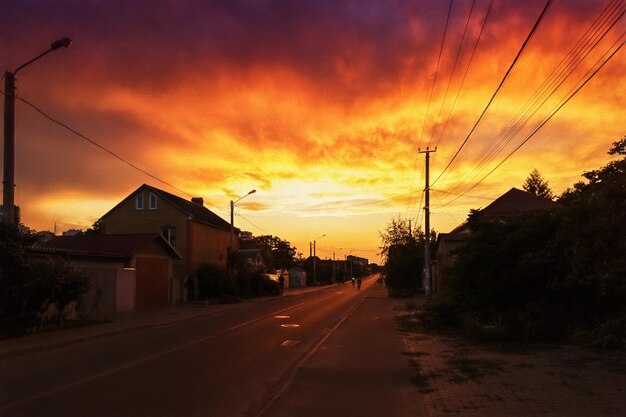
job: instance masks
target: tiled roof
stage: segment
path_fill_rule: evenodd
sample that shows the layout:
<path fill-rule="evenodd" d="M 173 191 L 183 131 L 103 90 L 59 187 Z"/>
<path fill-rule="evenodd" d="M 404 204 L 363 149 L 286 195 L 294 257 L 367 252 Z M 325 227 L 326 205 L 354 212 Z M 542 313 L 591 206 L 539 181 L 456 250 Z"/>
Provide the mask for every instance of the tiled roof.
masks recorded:
<path fill-rule="evenodd" d="M 101 256 L 108 257 L 129 258 L 156 239 L 174 258 L 180 258 L 180 256 L 159 234 L 113 234 L 111 235 L 69 236 L 57 236 L 43 243 L 38 244 L 33 248 L 36 250 L 40 249 L 43 251 L 68 253 L 68 254 Z"/>

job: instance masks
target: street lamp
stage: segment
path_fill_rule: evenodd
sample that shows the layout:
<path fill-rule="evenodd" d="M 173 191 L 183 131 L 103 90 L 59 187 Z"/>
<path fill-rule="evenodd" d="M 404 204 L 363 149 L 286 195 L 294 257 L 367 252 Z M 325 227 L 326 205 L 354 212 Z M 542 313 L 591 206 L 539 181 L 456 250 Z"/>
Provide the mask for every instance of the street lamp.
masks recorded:
<path fill-rule="evenodd" d="M 252 194 L 256 192 L 254 188 L 245 195 L 234 201 L 232 199 L 230 202 L 230 214 L 231 234 L 230 251 L 229 268 L 232 269 L 233 260 L 234 252 L 235 252 L 234 247 L 234 241 L 235 243 L 234 234 L 234 211 L 235 203 Z"/>
<path fill-rule="evenodd" d="M 8 224 L 15 224 L 14 192 L 15 183 L 14 172 L 14 147 L 15 99 L 15 77 L 18 71 L 52 51 L 62 48 L 68 48 L 72 41 L 66 37 L 52 43 L 49 49 L 23 64 L 18 67 L 14 72 L 5 71 L 5 92 L 4 115 L 4 166 L 3 189 L 3 209 L 4 221 Z"/>
<path fill-rule="evenodd" d="M 313 262 L 314 280 L 314 284 L 317 284 L 316 273 L 316 241 L 326 236 L 326 234 L 324 234 L 313 240 Z"/>

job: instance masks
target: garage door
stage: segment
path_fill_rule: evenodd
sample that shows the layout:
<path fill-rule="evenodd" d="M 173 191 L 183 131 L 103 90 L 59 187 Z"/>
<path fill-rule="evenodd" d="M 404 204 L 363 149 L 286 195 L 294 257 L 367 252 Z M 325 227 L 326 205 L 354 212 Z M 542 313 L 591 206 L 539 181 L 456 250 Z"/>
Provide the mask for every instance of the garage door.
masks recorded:
<path fill-rule="evenodd" d="M 138 257 L 136 260 L 136 307 L 147 307 L 168 304 L 168 260 L 157 258 L 144 258 Z"/>

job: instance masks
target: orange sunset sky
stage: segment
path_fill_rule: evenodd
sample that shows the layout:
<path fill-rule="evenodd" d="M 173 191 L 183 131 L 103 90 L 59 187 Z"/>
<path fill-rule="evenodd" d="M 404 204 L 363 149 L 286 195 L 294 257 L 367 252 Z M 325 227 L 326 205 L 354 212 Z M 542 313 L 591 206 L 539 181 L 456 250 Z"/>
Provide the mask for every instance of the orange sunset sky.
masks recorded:
<path fill-rule="evenodd" d="M 431 157 L 431 227 L 445 233 L 466 219 L 469 209 L 484 207 L 512 187 L 520 187 L 532 169 L 537 168 L 557 195 L 580 179 L 580 174 L 609 162 L 608 148 L 626 134 L 626 47 L 618 51 L 577 94 L 511 157 L 477 185 L 480 180 L 527 138 L 532 131 L 625 41 L 624 0 L 554 0 L 503 85 L 473 133 L 468 136 L 546 5 L 546 0 L 455 0 L 450 8 L 449 0 L 319 0 L 245 1 L 3 0 L 0 4 L 0 68 L 10 71 L 47 49 L 52 41 L 67 35 L 73 41 L 71 47 L 51 53 L 17 73 L 17 96 L 167 184 L 144 174 L 45 117 L 20 100 L 16 101 L 15 201 L 21 208 L 22 223 L 37 230 L 86 228 L 144 182 L 185 198 L 201 195 L 210 209 L 229 220 L 229 203 L 253 189 L 258 191 L 237 203 L 235 226 L 254 233 L 280 236 L 308 257 L 310 241 L 325 234 L 317 243 L 317 256 L 342 258 L 349 253 L 379 262 L 380 233 L 395 216 L 423 224 L 424 155 L 417 148 L 438 147 Z"/>

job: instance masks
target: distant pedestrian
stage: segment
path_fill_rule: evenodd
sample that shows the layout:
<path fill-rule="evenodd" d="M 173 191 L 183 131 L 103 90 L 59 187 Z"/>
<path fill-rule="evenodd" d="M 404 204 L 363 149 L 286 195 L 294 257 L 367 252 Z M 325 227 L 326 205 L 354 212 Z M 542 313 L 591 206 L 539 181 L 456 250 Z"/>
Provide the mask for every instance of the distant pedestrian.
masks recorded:
<path fill-rule="evenodd" d="M 361 277 L 359 277 L 358 276 L 357 281 L 358 290 L 360 290 L 361 286 Z"/>
<path fill-rule="evenodd" d="M 283 294 L 284 286 L 284 276 L 281 274 L 278 279 L 279 285 L 279 294 L 281 295 Z"/>
<path fill-rule="evenodd" d="M 354 287 L 355 285 L 355 278 L 353 277 L 351 277 L 352 286 Z"/>

